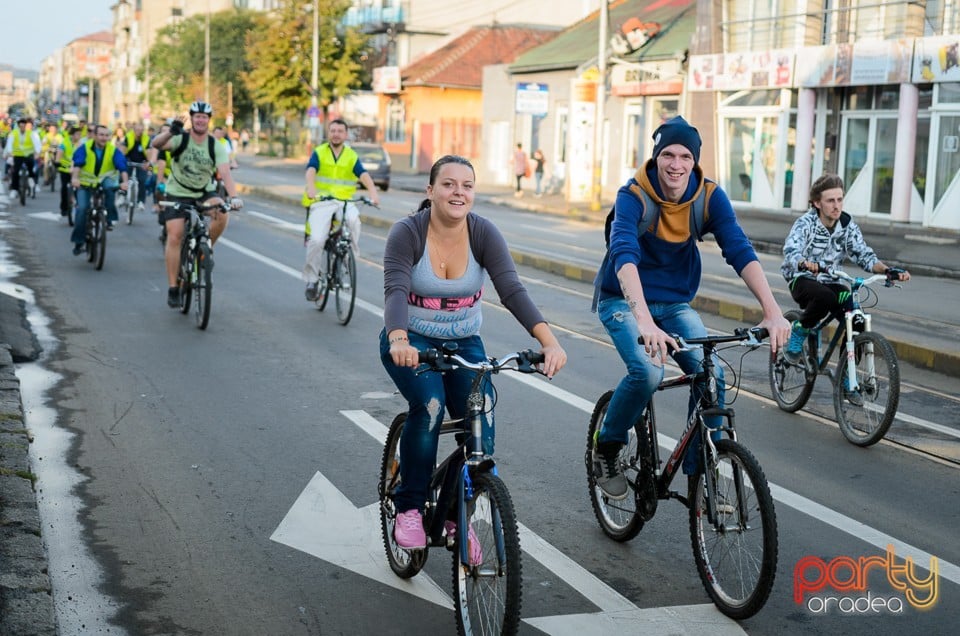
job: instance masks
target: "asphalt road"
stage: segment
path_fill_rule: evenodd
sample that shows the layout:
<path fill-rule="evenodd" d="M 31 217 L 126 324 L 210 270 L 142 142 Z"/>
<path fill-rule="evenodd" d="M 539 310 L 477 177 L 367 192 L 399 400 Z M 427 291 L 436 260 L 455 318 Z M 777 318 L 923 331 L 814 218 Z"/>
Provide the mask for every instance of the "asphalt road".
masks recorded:
<path fill-rule="evenodd" d="M 62 633 L 89 633 L 91 615 L 100 631 L 161 634 L 296 634 L 451 633 L 455 624 L 443 596 L 449 594 L 450 560 L 444 552 L 433 552 L 425 572 L 407 584 L 389 574 L 380 544 L 375 502 L 381 431 L 403 407 L 377 358 L 376 338 L 381 323 L 383 229 L 368 225 L 362 234 L 357 313 L 346 329 L 302 300 L 301 209 L 251 197 L 215 252 L 213 314 L 206 332 L 167 306 L 156 222 L 142 216 L 110 233 L 103 272 L 71 254 L 67 228 L 55 212 L 54 195 L 41 194 L 3 230 L 22 272 L 17 281 L 32 289 L 53 339 L 42 367 L 56 374 L 46 396 L 58 431 L 69 433 L 64 453 L 35 458 L 44 519 L 68 501 L 50 496 L 63 480 L 77 479 L 78 531 L 49 527 L 50 570 Z M 960 489 L 956 464 L 933 456 L 954 453 L 957 437 L 922 426 L 925 422 L 960 431 L 954 378 L 911 369 L 901 409 L 912 421 L 894 424 L 919 442 L 881 443 L 867 450 L 846 444 L 833 422 L 826 382 L 817 386 L 810 413 L 782 414 L 767 397 L 765 351 L 726 355 L 744 383 L 735 405 L 741 439 L 754 451 L 774 488 L 780 532 L 779 570 L 773 594 L 763 612 L 742 624 L 731 623 L 710 606 L 693 564 L 685 509 L 675 502 L 663 502 L 656 518 L 630 544 L 612 544 L 597 528 L 586 493 L 582 455 L 591 404 L 622 376 L 621 363 L 589 311 L 589 286 L 523 266 L 521 274 L 570 354 L 570 365 L 552 382 L 499 378 L 497 458 L 524 527 L 524 633 L 639 633 L 870 634 L 947 633 L 958 623 Z M 890 544 L 898 560 L 910 555 L 921 579 L 936 556 L 936 589 L 916 587 L 920 600 L 938 594 L 931 610 L 916 610 L 879 567 L 868 573 L 863 593 L 817 592 L 794 602 L 794 570 L 801 558 L 884 557 Z M 502 353 L 531 346 L 532 341 L 498 304 L 489 286 L 483 331 L 489 352 Z M 903 614 L 816 612 L 815 598 L 867 595 L 904 603 Z M 676 392 L 658 397 L 660 432 L 674 439 L 680 434 L 686 398 Z M 412 209 L 419 195 L 391 192 L 382 209 L 396 218 Z M 86 612 L 91 587 L 106 595 L 99 615 Z M 708 326 L 724 331 L 740 324 L 710 316 Z M 726 275 L 709 265 L 707 279 L 726 287 Z M 547 223 L 551 233 L 576 231 Z"/>

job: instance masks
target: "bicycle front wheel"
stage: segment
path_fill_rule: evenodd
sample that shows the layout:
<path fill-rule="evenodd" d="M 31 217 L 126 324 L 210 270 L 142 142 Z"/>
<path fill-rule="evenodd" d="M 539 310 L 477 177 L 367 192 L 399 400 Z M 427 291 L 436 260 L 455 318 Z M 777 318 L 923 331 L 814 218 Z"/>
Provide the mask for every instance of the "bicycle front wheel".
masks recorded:
<path fill-rule="evenodd" d="M 708 594 L 720 611 L 736 620 L 745 619 L 757 613 L 765 604 L 773 587 L 778 557 L 778 533 L 774 505 L 767 481 L 758 462 L 745 447 L 731 440 L 721 440 L 716 443 L 716 456 L 709 466 L 715 485 L 716 520 L 709 519 L 706 477 L 702 472 L 690 480 L 689 505 L 690 530 L 695 561 L 702 582 Z"/>
<path fill-rule="evenodd" d="M 195 274 L 195 258 L 184 242 L 181 252 L 180 267 L 178 276 L 179 296 L 179 309 L 182 314 L 186 314 L 190 311 L 193 289 L 193 278 Z"/>
<path fill-rule="evenodd" d="M 212 253 L 209 246 L 202 243 L 197 250 L 194 264 L 195 278 L 193 285 L 196 292 L 195 314 L 198 328 L 202 330 L 208 326 L 210 316 L 212 296 L 212 270 L 213 264 Z"/>
<path fill-rule="evenodd" d="M 841 432 L 850 443 L 860 446 L 870 446 L 881 440 L 889 429 L 897 412 L 900 393 L 900 374 L 898 360 L 892 345 L 881 335 L 874 332 L 865 332 L 854 337 L 854 353 L 856 380 L 860 388 L 850 391 L 851 386 L 848 362 L 845 356 L 840 357 L 833 397 L 835 412 Z"/>
<path fill-rule="evenodd" d="M 317 308 L 321 311 L 323 311 L 329 299 L 333 278 L 331 274 L 336 263 L 335 259 L 329 250 L 325 250 L 324 253 L 327 268 L 322 274 L 319 282 L 320 288 L 318 291 L 319 295 L 316 304 Z"/>
<path fill-rule="evenodd" d="M 106 223 L 106 210 L 101 210 L 98 215 L 98 219 L 95 224 L 95 241 L 97 245 L 95 250 L 96 254 L 96 270 L 101 270 L 104 264 L 107 238 Z"/>
<path fill-rule="evenodd" d="M 482 634 L 515 634 L 519 627 L 521 603 L 522 570 L 519 537 L 514 508 L 506 487 L 498 477 L 488 473 L 479 473 L 472 479 L 473 498 L 466 501 L 467 509 L 467 528 L 458 528 L 453 553 L 453 580 L 458 633 L 462 636 Z M 467 541 L 465 550 L 461 550 L 462 541 Z"/>
<path fill-rule="evenodd" d="M 399 442 L 407 417 L 407 413 L 400 413 L 393 421 L 388 432 L 382 457 L 378 487 L 381 525 L 383 541 L 390 568 L 398 577 L 406 579 L 415 576 L 425 565 L 428 553 L 427 549 L 407 550 L 396 544 L 394 533 L 397 511 L 393 501 L 393 495 L 400 485 L 400 465 Z"/>
<path fill-rule="evenodd" d="M 131 181 L 125 198 L 126 200 L 126 222 L 128 225 L 132 224 L 138 196 L 138 186 L 136 182 Z"/>
<path fill-rule="evenodd" d="M 804 340 L 802 358 L 794 363 L 785 358 L 782 347 L 775 356 L 771 355 L 769 363 L 769 378 L 772 394 L 780 409 L 786 412 L 795 412 L 804 407 L 813 391 L 816 375 L 816 355 L 812 348 L 811 337 Z M 800 318 L 800 311 L 792 310 L 784 314 L 785 319 L 792 323 Z M 812 372 L 808 371 L 808 364 L 812 368 Z"/>
<path fill-rule="evenodd" d="M 640 463 L 639 432 L 641 427 L 637 426 L 630 428 L 628 442 L 621 450 L 619 460 L 632 491 L 622 500 L 611 499 L 604 494 L 597 483 L 598 469 L 595 464 L 594 451 L 595 437 L 604 419 L 613 391 L 606 391 L 597 402 L 589 423 L 585 459 L 587 474 L 589 495 L 594 513 L 604 534 L 617 542 L 625 542 L 634 538 L 644 526 L 644 520 L 640 514 L 639 497 L 632 485 L 636 483 L 637 467 Z"/>
<path fill-rule="evenodd" d="M 25 206 L 26 202 L 27 194 L 27 190 L 29 187 L 29 182 L 27 178 L 21 173 L 18 180 L 18 193 L 21 206 Z"/>
<path fill-rule="evenodd" d="M 345 253 L 337 257 L 335 263 L 335 300 L 338 319 L 343 326 L 347 325 L 352 317 L 356 296 L 356 267 L 354 253 L 348 248 Z"/>

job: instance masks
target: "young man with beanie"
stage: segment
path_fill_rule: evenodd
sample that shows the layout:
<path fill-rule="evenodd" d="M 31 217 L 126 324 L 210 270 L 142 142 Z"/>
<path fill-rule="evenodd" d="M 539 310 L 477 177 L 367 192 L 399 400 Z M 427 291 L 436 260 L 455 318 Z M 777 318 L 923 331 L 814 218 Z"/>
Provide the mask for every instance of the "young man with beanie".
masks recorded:
<path fill-rule="evenodd" d="M 654 133 L 653 155 L 617 193 L 607 253 L 595 280 L 596 311 L 628 370 L 614 392 L 595 442 L 594 467 L 601 490 L 611 499 L 624 499 L 629 492 L 619 456 L 631 428 L 664 377 L 663 361 L 669 353 L 685 373 L 695 373 L 702 361 L 702 349 L 681 352 L 671 333 L 688 339 L 708 335 L 699 315 L 690 305 L 698 290 L 701 276 L 701 257 L 696 243 L 705 233 L 713 234 L 727 263 L 736 271 L 762 306 L 763 318 L 759 326 L 769 330 L 771 347 L 775 352 L 789 337 L 790 327 L 772 293 L 750 241 L 740 227 L 728 196 L 716 183 L 704 177 L 699 162 L 702 140 L 697 130 L 679 116 L 664 122 Z M 645 201 L 659 208 L 659 215 L 640 235 L 640 220 L 656 210 L 645 210 Z M 697 444 L 692 445 L 682 467 L 688 475 L 696 470 Z M 703 207 L 702 227 L 690 228 L 696 217 L 690 209 L 697 204 Z M 723 401 L 722 368 L 718 365 L 721 405 Z"/>

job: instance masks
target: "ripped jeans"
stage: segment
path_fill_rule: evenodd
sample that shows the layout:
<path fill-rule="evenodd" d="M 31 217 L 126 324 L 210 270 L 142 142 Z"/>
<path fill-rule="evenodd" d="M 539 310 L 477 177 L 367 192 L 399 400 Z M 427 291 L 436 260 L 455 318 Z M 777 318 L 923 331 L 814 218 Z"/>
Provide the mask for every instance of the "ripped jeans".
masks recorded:
<path fill-rule="evenodd" d="M 650 400 L 664 376 L 664 368 L 654 364 L 653 359 L 638 342 L 639 330 L 636 320 L 624 298 L 608 298 L 598 303 L 598 314 L 614 345 L 627 367 L 627 374 L 617 386 L 609 403 L 597 442 L 615 441 L 625 444 L 628 439 L 628 433 Z M 686 338 L 704 337 L 707 333 L 698 313 L 686 303 L 649 303 L 648 308 L 657 325 L 668 334 L 676 334 Z M 670 353 L 685 374 L 698 372 L 703 358 L 702 348 L 696 347 L 686 353 Z M 696 471 L 699 454 L 700 442 L 697 434 L 683 461 L 683 472 L 690 475 Z M 720 406 L 724 403 L 723 369 L 719 362 L 716 367 Z M 708 427 L 717 428 L 722 424 L 720 416 L 707 418 Z M 688 405 L 688 418 L 695 405 L 695 385 L 692 389 Z M 718 440 L 719 432 L 711 436 Z"/>
<path fill-rule="evenodd" d="M 427 500 L 430 479 L 437 459 L 440 429 L 446 410 L 452 419 L 463 416 L 474 373 L 466 369 L 444 373 L 428 372 L 417 375 L 413 368 L 395 366 L 389 354 L 389 344 L 384 330 L 380 333 L 380 353 L 383 366 L 408 404 L 408 415 L 400 440 L 400 464 L 401 484 L 393 497 L 398 512 L 417 509 L 422 511 Z M 446 342 L 456 342 L 458 346 L 457 354 L 469 361 L 476 362 L 485 358 L 485 351 L 480 336 L 451 340 L 436 339 L 409 332 L 410 345 L 420 350 L 439 346 Z M 484 452 L 492 455 L 494 446 L 494 426 L 492 412 L 482 415 L 482 439 Z M 484 388 L 486 408 L 493 404 L 493 385 L 486 381 Z"/>

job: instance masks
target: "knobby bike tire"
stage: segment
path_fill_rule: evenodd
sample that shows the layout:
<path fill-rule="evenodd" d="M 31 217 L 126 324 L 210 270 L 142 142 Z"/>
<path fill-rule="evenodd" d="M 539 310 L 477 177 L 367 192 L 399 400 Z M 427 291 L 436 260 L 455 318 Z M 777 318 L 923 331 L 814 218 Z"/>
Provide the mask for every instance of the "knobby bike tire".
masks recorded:
<path fill-rule="evenodd" d="M 331 273 L 334 272 L 335 260 L 331 251 L 324 249 L 324 258 L 326 258 L 326 271 L 321 277 L 319 283 L 323 288 L 318 290 L 319 295 L 316 304 L 319 311 L 323 311 L 328 302 L 332 284 L 333 284 L 333 277 Z"/>
<path fill-rule="evenodd" d="M 900 393 L 900 371 L 897 356 L 891 344 L 881 335 L 875 332 L 865 332 L 855 336 L 854 345 L 857 379 L 860 389 L 855 393 L 846 391 L 848 372 L 846 356 L 842 354 L 839 359 L 833 397 L 835 413 L 841 432 L 850 443 L 863 447 L 875 444 L 885 436 L 891 425 L 898 409 Z M 870 372 L 870 358 L 872 354 L 873 375 Z"/>
<path fill-rule="evenodd" d="M 342 325 L 346 326 L 350 322 L 354 309 L 356 297 L 356 262 L 352 249 L 348 248 L 344 254 L 338 255 L 335 265 L 335 301 L 338 319 Z"/>
<path fill-rule="evenodd" d="M 395 417 L 388 431 L 381 461 L 378 486 L 380 515 L 383 543 L 391 570 L 401 578 L 408 579 L 419 573 L 426 563 L 428 553 L 427 549 L 407 550 L 397 545 L 393 535 L 397 511 L 393 502 L 393 494 L 400 485 L 399 464 L 400 460 L 399 447 L 400 438 L 407 418 L 407 413 L 401 413 Z"/>
<path fill-rule="evenodd" d="M 514 508 L 507 488 L 497 476 L 484 472 L 475 475 L 472 480 L 472 498 L 465 501 L 467 508 L 467 528 L 458 528 L 453 553 L 453 568 L 454 602 L 458 633 L 462 636 L 482 634 L 516 634 L 519 627 L 522 598 L 522 566 L 518 527 Z M 479 564 L 473 560 L 475 550 L 469 539 L 471 528 L 479 544 Z M 468 540 L 466 563 L 461 552 L 461 541 Z"/>
<path fill-rule="evenodd" d="M 734 619 L 741 620 L 754 615 L 765 605 L 773 586 L 778 558 L 778 532 L 774 505 L 767 481 L 759 464 L 749 450 L 733 440 L 724 439 L 716 442 L 715 464 L 707 467 L 715 477 L 718 504 L 717 524 L 710 523 L 707 510 L 706 481 L 703 471 L 690 480 L 689 503 L 690 534 L 697 569 L 707 593 L 721 612 Z"/>
<path fill-rule="evenodd" d="M 193 277 L 193 267 L 194 255 L 187 245 L 185 237 L 181 250 L 180 266 L 178 270 L 179 304 L 179 309 L 182 314 L 186 314 L 190 311 L 193 289 L 192 279 Z"/>
<path fill-rule="evenodd" d="M 589 422 L 585 458 L 589 496 L 595 516 L 604 534 L 617 542 L 625 542 L 634 538 L 643 528 L 644 520 L 640 513 L 641 504 L 634 486 L 640 454 L 639 439 L 641 427 L 637 425 L 630 430 L 628 442 L 621 451 L 620 458 L 629 486 L 626 498 L 619 500 L 609 499 L 602 491 L 597 483 L 598 468 L 595 464 L 594 453 L 594 444 L 595 436 L 601 425 L 614 391 L 607 391 L 600 397 L 595 406 Z"/>
<path fill-rule="evenodd" d="M 812 350 L 811 340 L 809 337 L 804 341 L 802 359 L 794 364 L 784 357 L 783 347 L 774 355 L 770 355 L 769 366 L 769 380 L 772 394 L 779 408 L 783 411 L 793 413 L 803 408 L 811 396 L 817 375 L 816 369 L 817 365 L 816 355 Z M 801 318 L 801 311 L 791 310 L 784 314 L 785 319 L 792 323 Z M 813 371 L 808 371 L 808 365 Z"/>
<path fill-rule="evenodd" d="M 91 208 L 87 213 L 85 220 L 85 237 L 87 252 L 87 261 L 92 263 L 96 260 L 97 254 L 97 249 L 99 244 L 97 239 L 98 225 L 95 219 L 95 211 Z"/>
<path fill-rule="evenodd" d="M 193 286 L 196 290 L 195 309 L 197 325 L 200 330 L 206 329 L 209 323 L 212 299 L 212 276 L 213 262 L 211 248 L 202 242 L 196 251 L 196 258 L 194 265 L 196 276 Z"/>
<path fill-rule="evenodd" d="M 97 245 L 96 266 L 96 270 L 101 270 L 104 264 L 107 238 L 106 222 L 107 214 L 106 210 L 100 210 L 96 224 L 96 241 Z"/>

